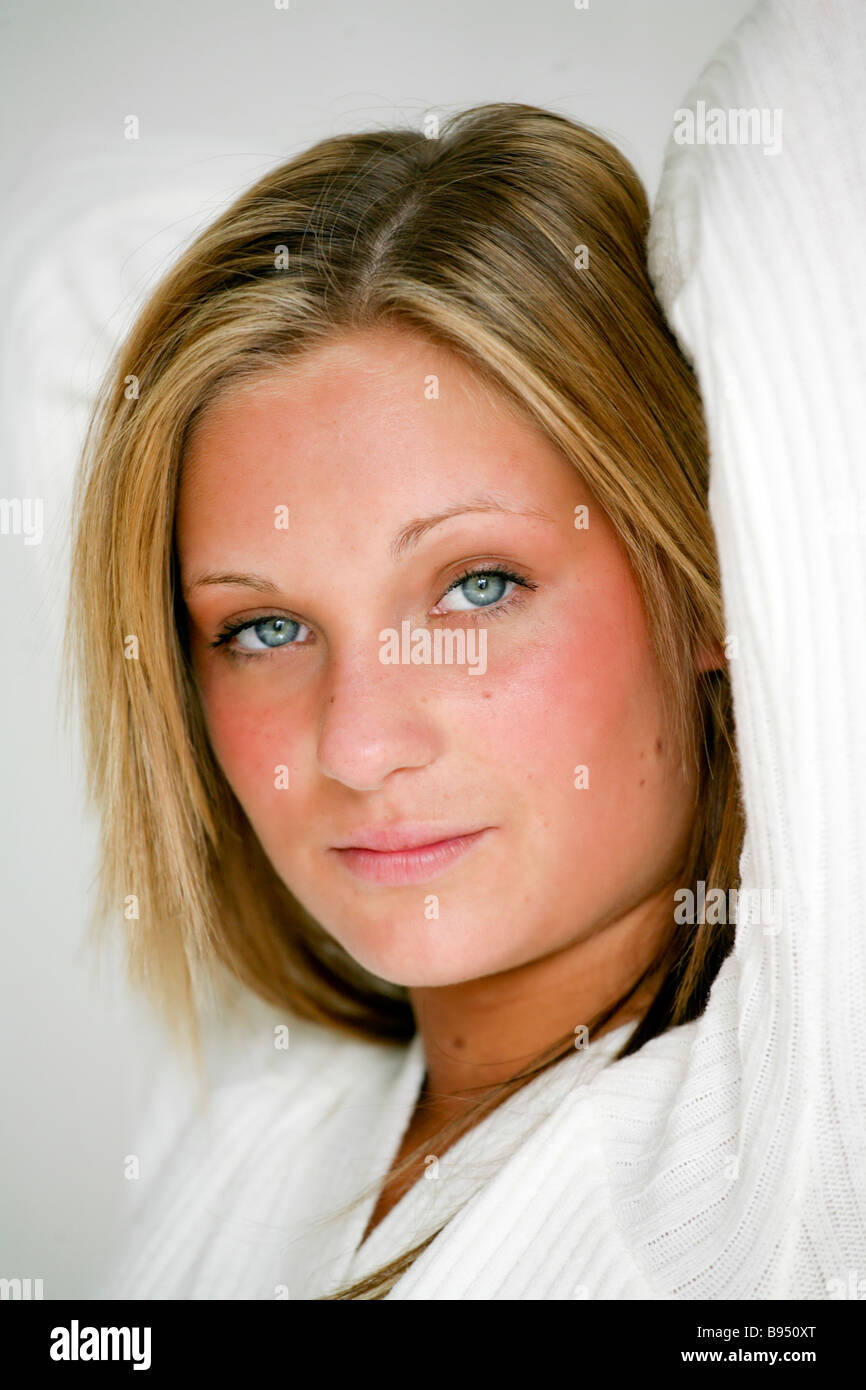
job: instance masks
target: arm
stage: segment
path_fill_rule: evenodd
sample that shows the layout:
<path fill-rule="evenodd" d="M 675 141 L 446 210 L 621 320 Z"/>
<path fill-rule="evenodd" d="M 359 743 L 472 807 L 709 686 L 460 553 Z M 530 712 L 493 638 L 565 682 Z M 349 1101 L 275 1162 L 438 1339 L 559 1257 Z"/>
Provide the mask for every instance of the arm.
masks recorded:
<path fill-rule="evenodd" d="M 727 113 L 757 110 L 764 120 L 762 143 L 670 143 L 652 221 L 648 256 L 657 294 L 701 384 L 711 447 L 710 510 L 719 545 L 747 829 L 741 888 L 778 894 L 776 920 L 738 923 L 735 953 L 715 983 L 707 1017 L 736 1030 L 740 1078 L 735 1192 L 769 1271 L 788 1204 L 791 1242 L 803 1239 L 804 1211 L 813 1211 L 811 1240 L 826 1270 L 855 1260 L 866 1234 L 866 569 L 866 97 L 866 9 L 861 0 L 760 0 L 685 97 L 684 107 L 714 109 Z M 818 1189 L 838 1231 L 819 1233 Z"/>

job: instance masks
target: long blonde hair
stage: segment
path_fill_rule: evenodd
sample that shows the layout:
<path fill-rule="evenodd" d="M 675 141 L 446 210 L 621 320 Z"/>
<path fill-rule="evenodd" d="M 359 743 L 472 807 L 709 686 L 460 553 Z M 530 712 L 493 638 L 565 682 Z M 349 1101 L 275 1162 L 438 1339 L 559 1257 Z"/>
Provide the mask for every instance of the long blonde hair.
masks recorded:
<path fill-rule="evenodd" d="M 200 1059 L 199 1014 L 209 990 L 230 1001 L 232 984 L 317 1023 L 384 1044 L 409 1040 L 416 1028 L 407 990 L 366 973 L 305 911 L 273 870 L 211 751 L 190 667 L 174 537 L 175 498 L 186 444 L 195 421 L 226 385 L 278 368 L 342 332 L 387 323 L 413 328 L 458 352 L 483 380 L 498 388 L 576 464 L 623 540 L 643 598 L 678 742 L 697 773 L 700 794 L 680 882 L 727 890 L 737 884 L 743 825 L 728 672 L 694 670 L 697 643 L 725 641 L 720 576 L 708 506 L 708 447 L 698 386 L 657 304 L 646 268 L 647 199 L 638 175 L 602 135 L 548 109 L 503 103 L 479 106 L 447 118 L 435 139 L 410 128 L 350 134 L 324 140 L 261 178 L 195 239 L 152 293 L 105 375 L 87 432 L 75 502 L 68 678 L 78 684 L 91 795 L 102 814 L 102 855 L 94 928 L 100 939 L 126 916 L 130 976 L 160 1006 L 175 1036 Z M 661 982 L 620 1056 L 702 1012 L 712 980 L 733 943 L 733 926 L 676 924 L 672 905 L 664 949 L 650 969 Z M 476 1104 L 463 1128 L 574 1047 L 571 1034 Z M 434 1235 L 336 1298 L 382 1298 Z M 625 1001 L 620 1000 L 591 1022 L 592 1037 Z M 444 1145 L 460 1127 L 454 1121 L 438 1136 Z"/>

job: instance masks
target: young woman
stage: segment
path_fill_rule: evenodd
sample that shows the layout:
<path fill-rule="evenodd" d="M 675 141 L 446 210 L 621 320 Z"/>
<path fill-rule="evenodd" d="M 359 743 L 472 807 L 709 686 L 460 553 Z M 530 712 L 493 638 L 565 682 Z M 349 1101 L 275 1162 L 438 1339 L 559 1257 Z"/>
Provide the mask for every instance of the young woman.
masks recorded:
<path fill-rule="evenodd" d="M 90 428 L 78 510 L 71 605 L 95 793 L 104 814 L 103 917 L 125 920 L 133 967 L 203 1062 L 201 1017 L 222 1053 L 205 1098 L 145 1173 L 135 1231 L 106 1296 L 161 1298 L 749 1298 L 833 1296 L 865 1262 L 863 808 L 862 619 L 866 598 L 862 539 L 832 521 L 863 485 L 857 262 L 864 192 L 849 136 L 863 98 L 851 54 L 865 26 L 854 4 L 836 0 L 817 21 L 805 5 L 761 3 L 728 43 L 699 90 L 719 108 L 783 109 L 785 144 L 673 142 L 651 228 L 639 178 L 607 140 L 560 115 L 524 105 L 479 106 L 449 121 L 434 139 L 404 130 L 330 138 L 262 178 L 191 245 L 150 299 L 111 368 Z"/>

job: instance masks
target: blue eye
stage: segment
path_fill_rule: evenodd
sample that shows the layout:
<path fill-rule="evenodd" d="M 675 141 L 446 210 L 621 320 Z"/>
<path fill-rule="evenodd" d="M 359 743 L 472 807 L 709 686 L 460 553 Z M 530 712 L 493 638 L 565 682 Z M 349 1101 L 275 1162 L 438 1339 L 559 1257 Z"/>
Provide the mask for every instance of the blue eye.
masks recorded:
<path fill-rule="evenodd" d="M 444 614 L 455 612 L 469 613 L 493 610 L 492 616 L 506 612 L 519 598 L 515 592 L 516 588 L 535 589 L 537 584 L 504 568 L 489 567 L 466 571 L 451 583 L 434 613 Z M 307 645 L 312 629 L 299 621 L 283 615 L 266 615 L 256 619 L 227 623 L 210 645 L 234 658 L 250 659 L 284 647 Z M 446 605 L 445 601 L 452 595 L 454 601 Z"/>
<path fill-rule="evenodd" d="M 466 571 L 454 580 L 438 606 L 438 612 L 478 612 L 494 608 L 497 614 L 508 610 L 512 603 L 520 600 L 516 592 L 517 587 L 530 590 L 538 587 L 533 582 L 499 565 Z M 445 600 L 452 594 L 457 601 L 453 606 L 445 606 Z"/>
<path fill-rule="evenodd" d="M 458 580 L 447 590 L 445 598 L 449 595 L 465 600 L 465 604 L 458 604 L 456 607 L 445 611 L 465 611 L 490 606 L 501 600 L 504 596 L 508 585 L 520 582 L 499 571 L 477 571 Z"/>
<path fill-rule="evenodd" d="M 247 627 L 242 628 L 237 632 L 238 644 L 244 650 L 262 650 L 253 642 L 243 640 L 253 637 L 266 648 L 272 648 L 290 644 L 301 629 L 301 624 L 294 620 L 283 617 L 267 617 L 256 621 Z"/>
<path fill-rule="evenodd" d="M 264 652 L 286 646 L 298 644 L 295 640 L 299 632 L 309 633 L 309 629 L 297 621 L 283 616 L 267 616 L 238 624 L 229 625 L 220 632 L 213 646 L 222 647 L 234 653 L 241 652 L 246 655 Z M 236 646 L 230 649 L 227 644 L 236 638 Z"/>

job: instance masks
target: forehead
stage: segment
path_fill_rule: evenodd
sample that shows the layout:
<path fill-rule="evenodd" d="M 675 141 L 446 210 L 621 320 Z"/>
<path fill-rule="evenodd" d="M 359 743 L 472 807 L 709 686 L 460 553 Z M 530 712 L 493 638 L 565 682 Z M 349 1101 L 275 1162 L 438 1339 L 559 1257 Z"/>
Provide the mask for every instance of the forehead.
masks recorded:
<path fill-rule="evenodd" d="M 473 405 L 489 414 L 507 415 L 532 428 L 529 411 L 502 386 L 455 349 L 410 327 L 391 325 L 336 334 L 324 343 L 303 351 L 279 365 L 228 383 L 199 415 L 190 436 L 190 452 L 217 428 L 224 427 L 229 416 L 277 409 L 282 401 L 299 411 L 307 403 L 327 401 L 335 408 L 341 404 L 349 406 L 366 396 L 380 405 L 389 402 L 405 410 L 417 402 L 442 401 L 444 413 Z"/>
<path fill-rule="evenodd" d="M 185 452 L 181 484 L 187 491 L 248 482 L 263 488 L 291 483 L 294 488 L 323 490 L 355 484 L 400 491 L 402 482 L 418 483 L 435 472 L 434 487 L 467 482 L 466 469 L 510 476 L 512 481 L 542 455 L 562 457 L 521 405 L 453 349 L 412 330 L 389 326 L 343 334 L 283 365 L 239 382 L 230 383 L 195 421 Z"/>

